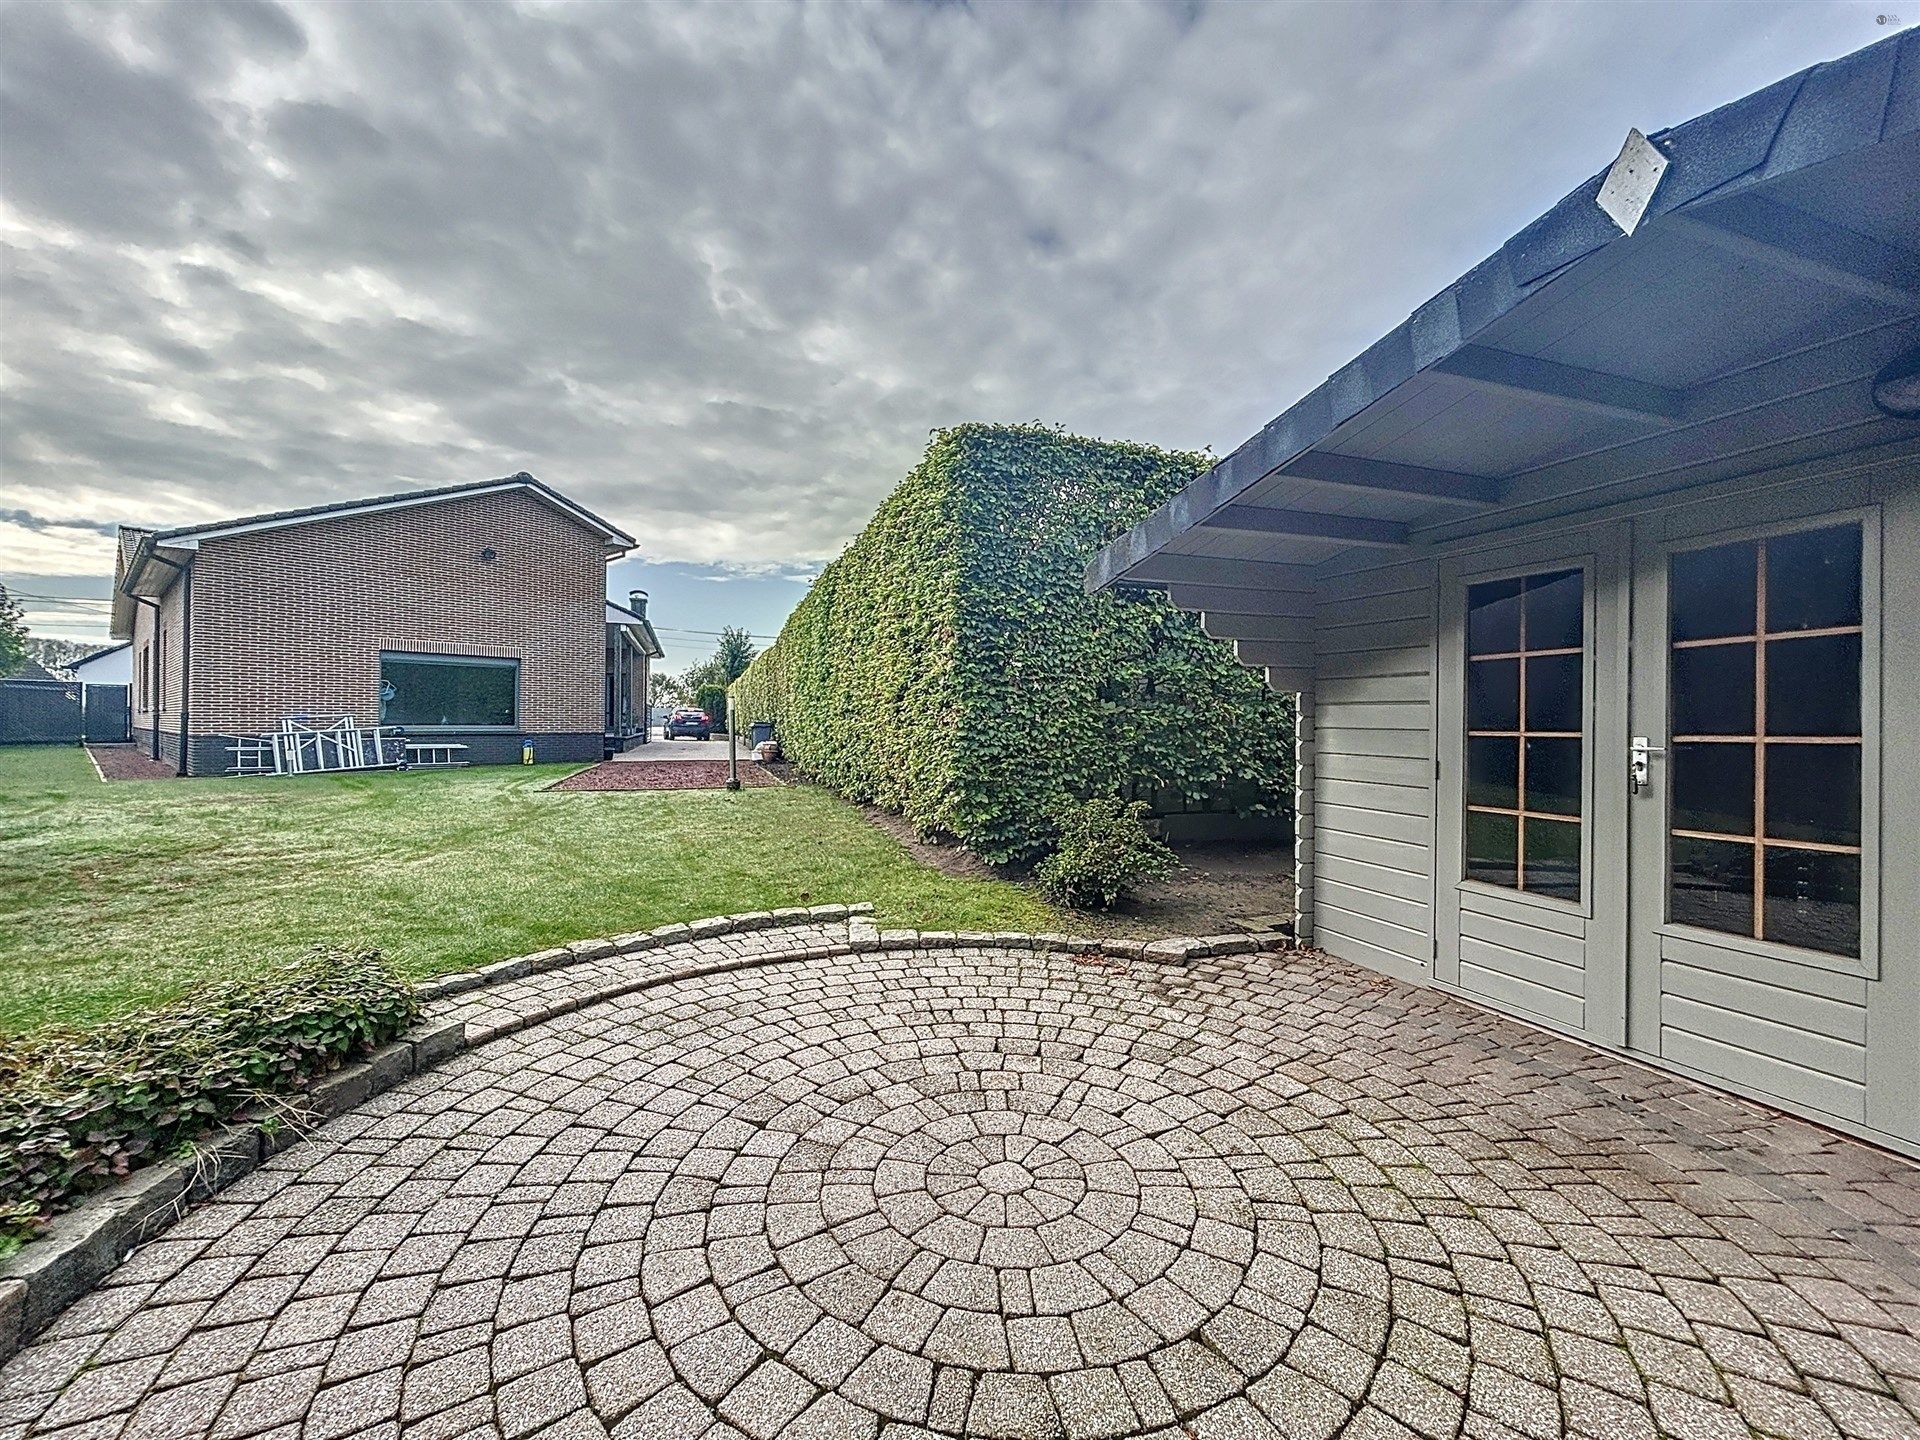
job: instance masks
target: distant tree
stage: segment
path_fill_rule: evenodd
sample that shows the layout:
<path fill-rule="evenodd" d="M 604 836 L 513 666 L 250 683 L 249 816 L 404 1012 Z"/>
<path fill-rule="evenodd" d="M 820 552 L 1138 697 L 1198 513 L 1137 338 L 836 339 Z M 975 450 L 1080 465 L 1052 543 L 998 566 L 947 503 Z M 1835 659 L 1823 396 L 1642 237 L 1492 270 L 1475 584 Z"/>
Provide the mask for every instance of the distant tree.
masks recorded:
<path fill-rule="evenodd" d="M 30 636 L 25 644 L 29 657 L 56 674 L 64 674 L 75 663 L 109 647 L 96 643 L 35 636 Z"/>
<path fill-rule="evenodd" d="M 5 585 L 0 583 L 0 677 L 10 675 L 21 669 L 27 660 L 27 645 L 28 635 L 21 608 Z"/>
<path fill-rule="evenodd" d="M 690 694 L 695 694 L 704 686 L 727 687 L 745 671 L 757 652 L 749 632 L 739 627 L 724 626 L 715 652 L 710 658 L 691 667 L 679 677 L 679 684 Z"/>
<path fill-rule="evenodd" d="M 743 674 L 757 653 L 749 632 L 739 627 L 724 626 L 711 663 L 720 671 L 718 684 L 729 685 Z"/>
<path fill-rule="evenodd" d="M 649 679 L 649 702 L 651 706 L 669 707 L 688 703 L 688 691 L 678 678 L 664 673 L 655 673 Z"/>

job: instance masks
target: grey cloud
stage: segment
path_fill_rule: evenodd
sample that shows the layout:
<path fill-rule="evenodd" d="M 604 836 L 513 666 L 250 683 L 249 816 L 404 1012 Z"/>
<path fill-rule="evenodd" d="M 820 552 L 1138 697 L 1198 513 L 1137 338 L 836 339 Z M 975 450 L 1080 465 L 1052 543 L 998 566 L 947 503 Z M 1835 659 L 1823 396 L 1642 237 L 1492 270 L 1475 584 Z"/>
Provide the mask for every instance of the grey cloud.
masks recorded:
<path fill-rule="evenodd" d="M 195 205 L 222 206 L 235 194 L 239 180 L 228 168 L 217 121 L 180 75 L 132 64 L 72 29 L 76 14 L 50 6 L 23 5 L 7 9 L 0 39 L 6 53 L 0 103 L 0 132 L 5 134 L 6 187 L 14 204 L 104 237 L 162 239 L 176 233 Z"/>
<path fill-rule="evenodd" d="M 43 532 L 58 528 L 69 528 L 86 530 L 103 535 L 113 535 L 118 527 L 110 523 L 64 520 L 59 521 L 51 520 L 22 509 L 12 508 L 0 508 L 0 522 L 17 525 L 30 531 Z"/>
<path fill-rule="evenodd" d="M 0 8 L 8 360 L 17 379 L 0 401 L 1 485 L 43 515 L 74 491 L 114 507 L 88 520 L 179 521 L 528 468 L 632 529 L 653 559 L 801 569 L 836 551 L 942 424 L 1039 417 L 1095 433 L 1226 450 L 1603 162 L 1628 124 L 1666 124 L 1875 36 L 1850 10 L 1781 6 L 1761 28 L 1736 6 L 1502 5 L 481 5 L 408 3 Z"/>

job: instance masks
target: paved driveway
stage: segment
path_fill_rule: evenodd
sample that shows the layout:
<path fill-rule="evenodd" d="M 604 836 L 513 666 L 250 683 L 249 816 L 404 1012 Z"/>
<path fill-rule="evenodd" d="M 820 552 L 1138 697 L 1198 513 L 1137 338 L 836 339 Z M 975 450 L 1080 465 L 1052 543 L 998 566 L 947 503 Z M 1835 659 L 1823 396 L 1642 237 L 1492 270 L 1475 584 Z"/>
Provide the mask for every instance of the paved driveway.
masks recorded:
<path fill-rule="evenodd" d="M 657 729 L 649 743 L 619 753 L 613 757 L 616 761 L 642 763 L 675 760 L 725 761 L 727 754 L 727 737 L 719 733 L 704 742 L 696 738 L 664 739 Z M 741 755 L 743 762 L 750 758 L 750 747 L 745 745 L 743 736 Z"/>
<path fill-rule="evenodd" d="M 1920 1432 L 1920 1186 L 1903 1162 L 1392 982 L 1316 957 L 1236 957 L 1180 968 L 978 948 L 807 961 L 677 982 L 564 1017 L 485 1046 L 331 1124 L 142 1250 L 0 1376 L 0 1431 L 102 1436 L 630 1437 L 1195 1436 L 1912 1436 Z"/>

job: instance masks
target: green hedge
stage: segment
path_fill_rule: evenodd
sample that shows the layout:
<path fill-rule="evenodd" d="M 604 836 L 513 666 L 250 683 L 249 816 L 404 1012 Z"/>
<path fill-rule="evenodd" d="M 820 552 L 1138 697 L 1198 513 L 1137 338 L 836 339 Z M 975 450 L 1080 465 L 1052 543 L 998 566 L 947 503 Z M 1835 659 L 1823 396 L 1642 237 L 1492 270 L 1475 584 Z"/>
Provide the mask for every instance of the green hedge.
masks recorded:
<path fill-rule="evenodd" d="M 923 834 L 952 836 L 993 863 L 1032 861 L 1052 846 L 1054 817 L 1074 800 L 1174 792 L 1196 806 L 1224 794 L 1240 813 L 1283 813 L 1290 803 L 1292 705 L 1160 596 L 1085 595 L 1080 578 L 1093 552 L 1181 488 L 1209 463 L 1205 456 L 1075 437 L 1047 427 L 968 425 L 936 433 L 927 453 L 843 554 L 826 567 L 772 645 L 733 686 L 741 722 L 774 721 L 788 759 L 849 798 L 904 814 Z"/>
<path fill-rule="evenodd" d="M 83 1030 L 43 1032 L 0 1051 L 0 1253 L 86 1193 L 194 1142 L 230 1121 L 273 1116 L 315 1078 L 403 1033 L 421 1013 L 411 986 L 374 952 L 355 954 L 320 953 L 256 979 L 213 985 L 157 1010 Z"/>
<path fill-rule="evenodd" d="M 696 689 L 694 702 L 695 706 L 706 713 L 717 731 L 727 730 L 727 705 L 728 693 L 726 687 L 716 684 L 704 684 Z"/>

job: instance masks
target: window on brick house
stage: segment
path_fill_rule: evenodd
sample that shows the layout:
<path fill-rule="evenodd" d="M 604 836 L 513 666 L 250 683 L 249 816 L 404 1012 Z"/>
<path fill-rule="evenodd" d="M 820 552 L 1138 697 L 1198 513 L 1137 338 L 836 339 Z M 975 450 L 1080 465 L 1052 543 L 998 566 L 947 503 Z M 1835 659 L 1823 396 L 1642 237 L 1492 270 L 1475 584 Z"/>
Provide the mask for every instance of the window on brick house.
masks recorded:
<path fill-rule="evenodd" d="M 518 661 L 513 659 L 384 652 L 380 655 L 381 688 L 380 723 L 414 728 L 511 729 L 517 727 Z"/>

